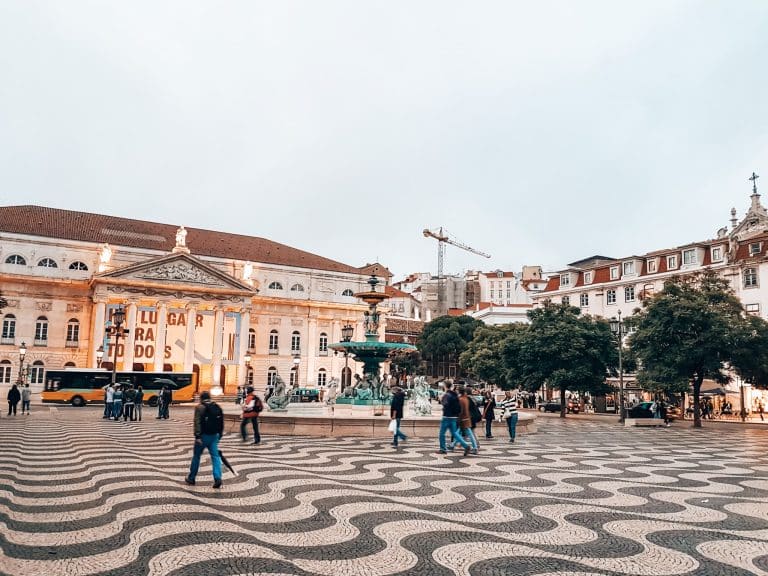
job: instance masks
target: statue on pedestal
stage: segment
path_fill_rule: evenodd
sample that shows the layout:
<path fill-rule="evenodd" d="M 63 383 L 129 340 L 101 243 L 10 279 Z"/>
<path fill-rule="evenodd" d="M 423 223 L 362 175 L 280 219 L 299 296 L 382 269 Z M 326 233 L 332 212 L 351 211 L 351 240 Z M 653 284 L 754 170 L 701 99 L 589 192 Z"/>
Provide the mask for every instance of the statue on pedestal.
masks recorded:
<path fill-rule="evenodd" d="M 420 416 L 430 416 L 432 412 L 430 394 L 430 389 L 425 376 L 418 376 L 413 379 L 414 387 L 414 412 Z"/>
<path fill-rule="evenodd" d="M 275 386 L 274 391 L 267 401 L 269 408 L 273 410 L 284 410 L 290 401 L 290 396 L 287 392 L 285 383 L 278 373 L 275 376 Z"/>
<path fill-rule="evenodd" d="M 332 377 L 329 383 L 325 392 L 325 405 L 331 405 L 335 403 L 335 400 L 338 394 L 339 385 L 339 381 L 336 377 Z"/>

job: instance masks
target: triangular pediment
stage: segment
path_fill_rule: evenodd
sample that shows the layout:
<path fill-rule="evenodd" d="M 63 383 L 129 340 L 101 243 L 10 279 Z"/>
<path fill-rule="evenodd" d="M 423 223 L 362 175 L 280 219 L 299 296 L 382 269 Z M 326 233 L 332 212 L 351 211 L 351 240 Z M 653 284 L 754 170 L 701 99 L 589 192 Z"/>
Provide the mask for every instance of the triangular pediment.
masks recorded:
<path fill-rule="evenodd" d="M 100 274 L 94 277 L 94 282 L 105 281 L 112 283 L 122 281 L 134 283 L 202 289 L 226 290 L 240 292 L 257 293 L 253 287 L 229 275 L 186 253 L 174 253 L 167 256 L 156 258 L 141 262 Z"/>
<path fill-rule="evenodd" d="M 755 190 L 751 197 L 751 205 L 745 216 L 739 224 L 731 231 L 730 236 L 738 240 L 744 240 L 756 235 L 761 234 L 768 231 L 768 211 L 764 208 L 760 202 L 760 196 Z"/>

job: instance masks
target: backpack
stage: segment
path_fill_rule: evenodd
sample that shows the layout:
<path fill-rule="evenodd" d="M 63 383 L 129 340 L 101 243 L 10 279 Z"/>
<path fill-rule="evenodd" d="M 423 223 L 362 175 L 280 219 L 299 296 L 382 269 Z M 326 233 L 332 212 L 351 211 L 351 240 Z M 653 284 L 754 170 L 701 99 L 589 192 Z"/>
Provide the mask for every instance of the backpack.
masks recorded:
<path fill-rule="evenodd" d="M 471 397 L 468 397 L 469 403 L 469 411 L 472 424 L 476 424 L 482 420 L 482 415 L 479 409 L 474 401 Z"/>
<path fill-rule="evenodd" d="M 255 403 L 254 404 L 254 410 L 257 414 L 262 412 L 263 410 L 263 403 L 261 399 L 257 396 L 254 396 Z"/>
<path fill-rule="evenodd" d="M 206 406 L 202 416 L 201 427 L 202 434 L 210 435 L 219 434 L 223 429 L 223 412 L 221 408 L 218 404 L 212 402 Z"/>

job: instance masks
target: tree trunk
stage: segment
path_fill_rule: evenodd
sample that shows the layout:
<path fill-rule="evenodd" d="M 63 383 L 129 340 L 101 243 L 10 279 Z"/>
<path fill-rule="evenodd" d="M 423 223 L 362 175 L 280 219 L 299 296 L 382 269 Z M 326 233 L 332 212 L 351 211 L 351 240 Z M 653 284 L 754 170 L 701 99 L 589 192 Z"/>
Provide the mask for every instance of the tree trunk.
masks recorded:
<path fill-rule="evenodd" d="M 693 428 L 702 428 L 700 402 L 700 392 L 701 386 L 703 382 L 703 375 L 696 375 L 693 380 L 694 413 L 694 419 Z"/>
<path fill-rule="evenodd" d="M 560 390 L 560 400 L 561 406 L 560 417 L 565 419 L 566 415 L 566 391 L 563 387 Z"/>

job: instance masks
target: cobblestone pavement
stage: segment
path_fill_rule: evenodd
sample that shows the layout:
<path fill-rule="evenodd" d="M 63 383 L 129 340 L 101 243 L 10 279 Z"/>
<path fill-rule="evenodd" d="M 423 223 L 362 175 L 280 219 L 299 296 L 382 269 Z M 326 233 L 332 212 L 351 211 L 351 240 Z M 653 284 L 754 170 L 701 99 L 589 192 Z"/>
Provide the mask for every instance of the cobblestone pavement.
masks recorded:
<path fill-rule="evenodd" d="M 396 574 L 443 575 L 723 575 L 768 574 L 768 432 L 751 430 L 624 429 L 611 422 L 544 420 L 537 435 L 520 438 L 514 445 L 499 439 L 483 442 L 479 456 L 438 455 L 434 441 L 409 440 L 398 451 L 382 440 L 265 437 L 261 446 L 241 444 L 236 434 L 224 437 L 221 447 L 238 472 L 225 474 L 223 490 L 212 490 L 210 464 L 205 456 L 196 487 L 183 485 L 191 454 L 189 412 L 177 411 L 172 420 L 119 423 L 101 420 L 98 409 L 40 408 L 30 417 L 0 418 L 0 573 L 11 575 L 222 575 L 273 574 L 346 576 Z"/>

